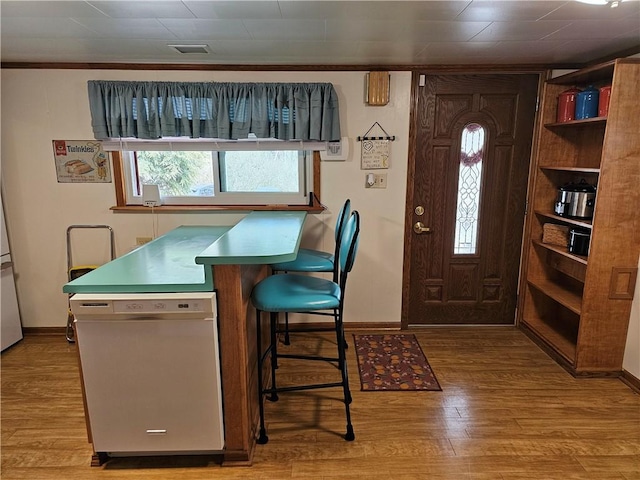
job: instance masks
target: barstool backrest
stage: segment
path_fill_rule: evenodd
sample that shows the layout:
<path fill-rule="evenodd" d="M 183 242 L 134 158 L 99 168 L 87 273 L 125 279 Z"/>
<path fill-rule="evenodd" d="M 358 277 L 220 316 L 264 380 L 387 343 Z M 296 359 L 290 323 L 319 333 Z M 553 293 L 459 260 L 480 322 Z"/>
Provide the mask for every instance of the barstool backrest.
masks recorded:
<path fill-rule="evenodd" d="M 340 245 L 340 253 L 339 258 L 340 270 L 343 275 L 351 271 L 354 263 L 359 242 L 360 226 L 360 217 L 358 211 L 353 211 L 345 226 Z"/>
<path fill-rule="evenodd" d="M 337 220 L 334 237 L 335 237 L 335 243 L 333 267 L 333 281 L 338 283 L 339 267 L 339 262 L 341 242 L 345 227 L 349 218 L 351 208 L 350 199 L 347 199 L 341 208 Z"/>
<path fill-rule="evenodd" d="M 350 213 L 350 199 L 347 199 L 341 208 L 337 219 L 334 237 L 337 245 L 339 245 L 344 228 L 347 220 L 348 220 Z"/>

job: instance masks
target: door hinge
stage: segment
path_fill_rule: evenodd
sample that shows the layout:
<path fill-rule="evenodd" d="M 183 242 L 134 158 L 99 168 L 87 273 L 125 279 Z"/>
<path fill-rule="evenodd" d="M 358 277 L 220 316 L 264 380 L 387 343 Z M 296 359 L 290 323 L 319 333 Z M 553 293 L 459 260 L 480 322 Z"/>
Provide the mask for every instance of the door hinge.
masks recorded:
<path fill-rule="evenodd" d="M 535 111 L 538 112 L 539 108 L 539 103 L 540 97 L 538 97 L 540 96 L 536 97 L 536 102 Z"/>
<path fill-rule="evenodd" d="M 419 85 L 420 87 L 424 87 L 426 83 L 426 76 L 423 74 L 422 73 L 419 77 Z"/>

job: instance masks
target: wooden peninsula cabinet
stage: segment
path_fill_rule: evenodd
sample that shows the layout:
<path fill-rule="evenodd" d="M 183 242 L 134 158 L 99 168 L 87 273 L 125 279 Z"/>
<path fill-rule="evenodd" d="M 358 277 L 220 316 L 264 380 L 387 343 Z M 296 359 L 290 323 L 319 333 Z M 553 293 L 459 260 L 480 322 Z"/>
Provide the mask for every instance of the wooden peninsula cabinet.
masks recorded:
<path fill-rule="evenodd" d="M 640 59 L 619 59 L 545 81 L 541 104 L 541 113 L 530 181 L 528 211 L 523 253 L 518 324 L 532 339 L 574 375 L 592 376 L 621 375 L 623 357 L 637 271 L 640 244 Z M 558 123 L 556 115 L 559 94 L 575 86 L 581 90 L 591 86 L 597 88 L 612 85 L 608 116 Z M 556 215 L 554 207 L 559 187 L 571 182 L 576 183 L 583 180 L 596 187 L 593 219 L 579 219 Z M 567 246 L 549 243 L 543 233 L 545 223 L 579 229 L 591 234 L 588 255 L 571 254 Z"/>

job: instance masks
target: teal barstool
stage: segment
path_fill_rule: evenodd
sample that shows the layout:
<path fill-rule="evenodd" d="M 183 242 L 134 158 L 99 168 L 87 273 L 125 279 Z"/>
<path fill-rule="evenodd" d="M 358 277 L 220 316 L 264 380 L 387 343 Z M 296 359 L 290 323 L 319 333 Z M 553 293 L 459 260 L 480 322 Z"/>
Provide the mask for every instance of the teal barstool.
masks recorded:
<path fill-rule="evenodd" d="M 295 260 L 271 265 L 271 268 L 274 273 L 285 272 L 324 273 L 329 272 L 333 272 L 333 282 L 338 282 L 338 265 L 341 239 L 346 222 L 349 217 L 351 208 L 350 199 L 347 199 L 339 212 L 334 233 L 335 243 L 334 254 L 327 252 L 318 250 L 301 248 Z M 289 326 L 289 320 L 288 313 L 285 313 L 284 336 L 284 344 L 290 345 Z"/>
<path fill-rule="evenodd" d="M 288 273 L 269 276 L 255 286 L 251 296 L 252 303 L 256 309 L 256 315 L 258 355 L 258 383 L 260 426 L 258 443 L 263 444 L 268 442 L 265 426 L 264 413 L 264 396 L 268 394 L 271 401 L 277 401 L 279 392 L 297 391 L 341 386 L 343 390 L 347 422 L 345 440 L 352 441 L 355 437 L 352 425 L 349 406 L 352 400 L 349 387 L 345 349 L 343 314 L 347 277 L 353 266 L 357 250 L 360 230 L 360 219 L 358 211 L 354 211 L 346 223 L 339 247 L 338 282 L 312 276 Z M 337 350 L 337 357 L 285 354 L 278 353 L 277 329 L 278 325 L 278 316 L 280 312 L 312 313 L 323 312 L 333 316 Z M 276 381 L 276 370 L 280 358 L 288 358 L 334 362 L 340 371 L 341 381 L 326 383 L 285 387 L 278 387 Z M 268 347 L 262 352 L 261 327 L 261 312 L 270 312 L 270 338 Z M 271 373 L 271 385 L 266 389 L 263 383 L 263 365 L 268 357 L 270 361 Z"/>

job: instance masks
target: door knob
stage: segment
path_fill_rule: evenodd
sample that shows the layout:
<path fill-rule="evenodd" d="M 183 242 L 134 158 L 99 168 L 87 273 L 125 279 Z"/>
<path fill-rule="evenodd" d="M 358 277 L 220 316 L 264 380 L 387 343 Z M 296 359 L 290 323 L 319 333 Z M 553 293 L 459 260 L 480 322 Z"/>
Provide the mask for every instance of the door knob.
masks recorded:
<path fill-rule="evenodd" d="M 414 232 L 418 234 L 426 233 L 430 233 L 431 231 L 429 227 L 425 227 L 423 223 L 421 222 L 416 222 L 413 227 Z"/>

